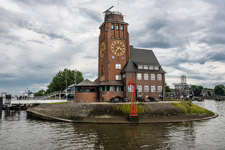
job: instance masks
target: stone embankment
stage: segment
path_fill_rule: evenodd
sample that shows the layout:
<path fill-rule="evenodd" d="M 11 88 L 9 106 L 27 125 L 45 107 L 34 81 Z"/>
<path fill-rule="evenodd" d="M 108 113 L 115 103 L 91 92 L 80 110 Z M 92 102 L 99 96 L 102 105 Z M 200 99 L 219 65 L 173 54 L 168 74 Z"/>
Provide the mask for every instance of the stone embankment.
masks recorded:
<path fill-rule="evenodd" d="M 29 108 L 27 112 L 29 116 L 37 117 L 42 119 L 58 121 L 74 122 L 79 123 L 148 123 L 171 122 L 177 122 L 188 121 L 208 119 L 218 116 L 213 113 L 209 114 L 205 113 L 199 114 L 193 113 L 195 114 L 188 114 L 181 109 L 176 107 L 170 103 L 152 103 L 138 104 L 138 108 L 139 120 L 138 122 L 132 122 L 127 119 L 129 114 L 130 108 L 130 104 L 121 103 L 117 104 L 107 103 L 78 103 L 70 102 L 72 103 L 56 104 L 42 104 L 38 106 Z"/>

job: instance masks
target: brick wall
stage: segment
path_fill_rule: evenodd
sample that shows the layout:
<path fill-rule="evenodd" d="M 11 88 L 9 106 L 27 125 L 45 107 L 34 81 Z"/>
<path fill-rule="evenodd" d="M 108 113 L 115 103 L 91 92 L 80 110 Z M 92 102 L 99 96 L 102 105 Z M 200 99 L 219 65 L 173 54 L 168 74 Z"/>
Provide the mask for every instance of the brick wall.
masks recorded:
<path fill-rule="evenodd" d="M 110 99 L 117 96 L 124 97 L 125 96 L 125 92 L 123 91 L 104 91 L 100 92 L 100 101 L 110 101 Z"/>
<path fill-rule="evenodd" d="M 96 102 L 97 100 L 97 96 L 99 95 L 95 92 L 84 92 L 82 93 L 75 93 L 75 96 L 76 102 Z"/>
<path fill-rule="evenodd" d="M 161 100 L 163 99 L 159 97 L 162 96 L 162 92 L 158 92 L 158 86 L 162 86 L 162 89 L 165 90 L 165 76 L 164 74 L 160 74 L 162 75 L 162 80 L 157 80 L 157 73 L 147 73 L 148 75 L 148 80 L 144 80 L 144 73 L 141 73 L 142 77 L 142 79 L 141 80 L 137 80 L 137 74 L 135 73 L 126 73 L 126 80 L 125 78 L 126 86 L 126 98 L 127 96 L 130 100 L 130 93 L 128 91 L 128 83 L 132 78 L 133 77 L 135 79 L 136 83 L 136 90 L 139 85 L 142 86 L 142 92 L 138 92 L 138 95 L 144 98 L 146 96 L 148 96 L 153 97 L 157 99 Z M 144 86 L 149 86 L 149 92 L 144 92 Z M 155 90 L 156 90 L 155 92 L 151 92 L 151 86 L 155 86 Z M 155 80 L 151 80 L 151 74 L 155 74 Z M 164 94 L 165 96 L 165 91 Z"/>

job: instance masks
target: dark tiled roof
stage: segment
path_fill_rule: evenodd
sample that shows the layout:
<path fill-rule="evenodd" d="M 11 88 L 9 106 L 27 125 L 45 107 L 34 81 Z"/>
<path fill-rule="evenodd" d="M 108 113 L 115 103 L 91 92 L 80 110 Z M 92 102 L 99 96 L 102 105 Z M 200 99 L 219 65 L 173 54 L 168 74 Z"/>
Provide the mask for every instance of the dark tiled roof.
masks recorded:
<path fill-rule="evenodd" d="M 135 64 L 140 65 L 138 64 L 143 65 L 149 65 L 160 66 L 160 65 L 152 50 L 139 49 L 131 47 L 130 48 L 131 53 L 130 56 L 131 54 L 131 59 Z"/>
<path fill-rule="evenodd" d="M 152 50 L 137 49 L 137 48 L 130 47 L 131 56 L 129 61 L 127 62 L 122 71 L 122 73 L 129 72 L 143 72 L 160 73 L 164 73 L 166 72 L 162 69 L 160 64 L 159 63 Z M 151 70 L 137 69 L 137 65 L 147 65 L 160 66 L 160 69 L 158 70 Z"/>
<path fill-rule="evenodd" d="M 98 82 L 93 82 L 87 79 L 81 82 L 77 85 L 75 86 L 99 86 Z"/>

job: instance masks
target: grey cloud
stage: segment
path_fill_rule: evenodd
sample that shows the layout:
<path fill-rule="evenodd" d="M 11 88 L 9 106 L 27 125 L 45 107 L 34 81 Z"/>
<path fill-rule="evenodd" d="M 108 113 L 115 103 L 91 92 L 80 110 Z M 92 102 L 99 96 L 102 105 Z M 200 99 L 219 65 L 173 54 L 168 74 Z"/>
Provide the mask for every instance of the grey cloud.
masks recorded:
<path fill-rule="evenodd" d="M 100 13 L 90 9 L 82 7 L 80 7 L 79 10 L 87 17 L 88 17 L 97 22 L 101 22 L 102 20 Z"/>

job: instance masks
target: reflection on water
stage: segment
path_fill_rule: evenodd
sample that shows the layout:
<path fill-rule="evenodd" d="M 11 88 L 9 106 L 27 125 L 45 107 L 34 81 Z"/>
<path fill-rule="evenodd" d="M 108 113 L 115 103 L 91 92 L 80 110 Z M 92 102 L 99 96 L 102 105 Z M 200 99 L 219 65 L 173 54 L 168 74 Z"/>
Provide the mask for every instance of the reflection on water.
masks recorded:
<path fill-rule="evenodd" d="M 0 121 L 0 141 L 1 149 L 76 149 L 105 149 L 109 150 L 122 149 L 182 149 L 225 149 L 225 143 L 224 145 L 225 138 L 223 135 L 225 131 L 224 125 L 225 121 L 224 115 L 225 109 L 225 102 L 206 101 L 204 102 L 198 102 L 197 104 L 205 107 L 219 114 L 219 117 L 209 120 L 193 122 L 173 123 L 149 124 L 136 125 L 116 124 L 75 124 L 69 123 L 51 122 L 33 119 L 27 119 L 25 111 L 17 112 L 13 112 L 9 115 L 7 115 L 3 112 Z"/>

